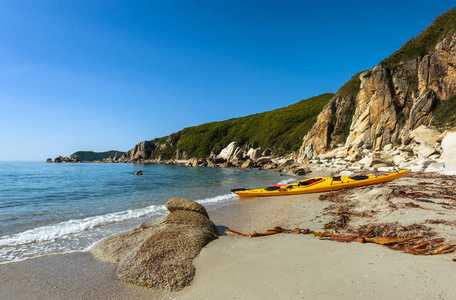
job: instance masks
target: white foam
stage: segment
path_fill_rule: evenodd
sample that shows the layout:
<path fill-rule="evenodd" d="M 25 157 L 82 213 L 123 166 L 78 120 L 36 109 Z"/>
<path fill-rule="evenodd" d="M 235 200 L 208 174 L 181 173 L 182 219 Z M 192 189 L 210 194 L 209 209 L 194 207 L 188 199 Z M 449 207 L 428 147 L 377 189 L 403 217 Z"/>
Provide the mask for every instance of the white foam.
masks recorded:
<path fill-rule="evenodd" d="M 283 184 L 285 185 L 289 183 L 297 181 L 296 180 L 296 178 L 287 178 L 289 179 L 285 179 L 278 182 L 278 184 Z"/>
<path fill-rule="evenodd" d="M 5 236 L 0 238 L 0 246 L 14 246 L 27 244 L 37 242 L 51 241 L 73 234 L 77 234 L 96 227 L 129 220 L 146 216 L 152 213 L 160 214 L 164 214 L 165 209 L 164 205 L 153 205 L 148 207 L 139 209 L 125 211 L 90 217 L 78 220 L 71 220 L 59 223 L 35 228 L 19 233 Z"/>
<path fill-rule="evenodd" d="M 207 198 L 195 201 L 201 204 L 205 204 L 212 203 L 220 202 L 235 199 L 237 199 L 237 197 L 235 194 L 231 193 L 230 194 L 220 195 L 215 197 Z"/>
<path fill-rule="evenodd" d="M 116 223 L 127 222 L 131 221 L 135 222 L 139 219 L 151 215 L 159 216 L 167 213 L 165 205 L 151 205 L 149 207 L 112 213 L 90 217 L 78 220 L 71 220 L 55 224 L 39 227 L 15 234 L 0 237 L 0 264 L 15 262 L 50 254 L 63 253 L 70 253 L 80 251 L 87 251 L 91 248 L 93 244 L 111 234 L 116 232 Z M 200 204 L 222 204 L 238 198 L 235 194 L 231 193 L 214 197 L 197 200 Z"/>

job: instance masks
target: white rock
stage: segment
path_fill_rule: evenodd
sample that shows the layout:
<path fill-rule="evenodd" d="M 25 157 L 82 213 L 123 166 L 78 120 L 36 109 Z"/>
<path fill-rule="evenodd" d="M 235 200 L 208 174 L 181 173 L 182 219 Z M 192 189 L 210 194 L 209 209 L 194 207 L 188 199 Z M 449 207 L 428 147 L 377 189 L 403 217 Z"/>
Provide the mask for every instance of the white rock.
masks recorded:
<path fill-rule="evenodd" d="M 239 147 L 237 147 L 236 150 L 235 150 L 230 158 L 231 161 L 236 160 L 238 160 L 242 159 L 243 155 L 244 155 L 244 151 Z"/>
<path fill-rule="evenodd" d="M 351 176 L 353 175 L 353 172 L 349 171 L 342 171 L 338 174 L 341 176 L 346 176 L 344 177 Z"/>
<path fill-rule="evenodd" d="M 217 157 L 218 158 L 222 158 L 226 160 L 229 160 L 233 154 L 234 152 L 237 148 L 237 143 L 235 142 L 231 142 L 226 148 L 222 149 L 220 153 Z"/>
<path fill-rule="evenodd" d="M 308 158 L 312 158 L 314 153 L 313 152 L 313 146 L 314 145 L 310 144 L 309 145 L 308 144 L 304 150 L 304 152 L 302 157 L 303 159 Z"/>
<path fill-rule="evenodd" d="M 429 159 L 434 160 L 436 160 L 440 158 L 442 156 L 439 154 L 434 154 L 430 156 L 429 155 Z"/>
<path fill-rule="evenodd" d="M 414 154 L 421 158 L 427 158 L 433 154 L 437 153 L 436 152 L 436 148 L 428 144 L 418 144 L 420 145 L 416 145 L 413 149 Z"/>
<path fill-rule="evenodd" d="M 394 165 L 393 157 L 390 154 L 378 152 L 374 152 L 376 153 L 372 153 L 372 155 L 367 157 L 367 159 L 363 159 L 359 162 L 363 161 L 366 168 L 367 167 L 371 167 L 375 165 L 385 164 L 385 166 L 390 166 Z"/>
<path fill-rule="evenodd" d="M 394 155 L 393 157 L 393 161 L 395 165 L 398 165 L 404 162 L 405 162 L 406 158 L 404 156 L 400 155 Z"/>
<path fill-rule="evenodd" d="M 421 166 L 426 167 L 431 164 L 434 163 L 438 162 L 434 160 L 418 160 L 416 164 Z"/>
<path fill-rule="evenodd" d="M 369 162 L 371 161 L 371 157 L 367 157 L 367 156 L 358 161 L 359 164 L 365 165 Z"/>
<path fill-rule="evenodd" d="M 348 169 L 353 170 L 361 170 L 363 167 L 359 165 L 353 165 L 349 167 L 348 168 Z"/>
<path fill-rule="evenodd" d="M 409 136 L 417 143 L 420 144 L 426 144 L 430 146 L 433 146 L 439 138 L 441 134 L 438 130 L 431 129 L 424 125 L 422 125 L 415 129 L 415 130 L 411 131 Z"/>
<path fill-rule="evenodd" d="M 442 143 L 443 152 L 443 156 L 445 167 L 444 172 L 442 173 L 449 175 L 456 175 L 456 132 L 450 132 L 443 138 Z"/>
<path fill-rule="evenodd" d="M 383 151 L 387 151 L 385 152 L 392 150 L 393 146 L 392 144 L 388 144 L 383 147 Z"/>
<path fill-rule="evenodd" d="M 398 168 L 399 167 L 401 169 L 406 169 L 410 168 L 411 164 L 410 162 L 406 162 L 399 164 Z"/>
<path fill-rule="evenodd" d="M 444 171 L 445 167 L 444 163 L 440 162 L 441 163 L 435 162 L 437 163 L 432 163 L 428 165 L 428 166 L 425 170 L 425 172 L 440 172 Z"/>
<path fill-rule="evenodd" d="M 396 168 L 394 167 L 380 167 L 379 166 L 378 171 L 383 172 L 392 172 L 396 170 Z"/>
<path fill-rule="evenodd" d="M 423 171 L 423 166 L 419 165 L 411 165 L 409 168 L 411 172 L 419 172 Z"/>

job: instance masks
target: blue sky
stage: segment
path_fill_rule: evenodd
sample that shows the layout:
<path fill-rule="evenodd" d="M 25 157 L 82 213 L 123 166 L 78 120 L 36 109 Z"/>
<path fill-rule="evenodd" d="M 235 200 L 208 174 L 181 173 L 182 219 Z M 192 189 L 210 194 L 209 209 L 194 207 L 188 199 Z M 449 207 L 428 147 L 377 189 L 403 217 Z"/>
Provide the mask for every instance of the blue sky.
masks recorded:
<path fill-rule="evenodd" d="M 27 160 L 44 161 L 47 157 L 66 156 L 78 150 L 129 150 L 138 142 L 164 136 L 190 126 L 242 116 L 283 107 L 325 92 L 334 92 L 357 72 L 371 68 L 431 23 L 433 19 L 454 5 L 453 1 L 267 1 L 218 1 L 162 1 L 0 0 L 0 160 Z"/>

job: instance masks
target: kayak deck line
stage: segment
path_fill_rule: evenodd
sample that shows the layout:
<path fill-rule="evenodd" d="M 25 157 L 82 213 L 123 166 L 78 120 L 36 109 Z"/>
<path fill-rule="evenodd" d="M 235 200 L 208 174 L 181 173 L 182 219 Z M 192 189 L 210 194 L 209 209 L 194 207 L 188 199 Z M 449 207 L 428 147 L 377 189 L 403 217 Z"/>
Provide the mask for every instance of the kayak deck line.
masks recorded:
<path fill-rule="evenodd" d="M 341 176 L 329 177 L 316 177 L 294 183 L 284 185 L 274 184 L 270 187 L 253 189 L 233 189 L 232 192 L 241 197 L 275 196 L 286 195 L 292 195 L 323 192 L 342 189 L 386 182 L 399 178 L 406 174 L 410 170 L 404 170 L 391 173 L 386 173 L 370 175 Z"/>

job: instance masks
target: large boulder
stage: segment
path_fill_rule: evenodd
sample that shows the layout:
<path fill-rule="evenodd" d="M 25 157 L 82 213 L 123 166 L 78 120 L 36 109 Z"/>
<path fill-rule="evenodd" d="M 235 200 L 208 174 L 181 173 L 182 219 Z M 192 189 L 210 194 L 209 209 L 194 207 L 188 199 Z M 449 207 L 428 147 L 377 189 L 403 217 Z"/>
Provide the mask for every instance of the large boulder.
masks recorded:
<path fill-rule="evenodd" d="M 390 154 L 381 152 L 373 152 L 371 155 L 367 156 L 361 160 L 359 162 L 365 166 L 365 167 L 386 166 L 394 166 L 394 159 Z"/>
<path fill-rule="evenodd" d="M 248 151 L 246 156 L 253 160 L 255 160 L 261 157 L 261 148 L 250 148 Z"/>
<path fill-rule="evenodd" d="M 253 161 L 249 159 L 245 161 L 241 166 L 241 168 L 253 168 L 255 165 Z"/>
<path fill-rule="evenodd" d="M 256 164 L 258 165 L 262 165 L 267 164 L 272 162 L 272 157 L 268 156 L 266 157 L 261 157 L 256 160 Z"/>
<path fill-rule="evenodd" d="M 242 159 L 244 156 L 244 152 L 242 148 L 238 147 L 237 147 L 229 159 L 232 161 L 237 161 L 242 160 Z"/>
<path fill-rule="evenodd" d="M 456 175 L 456 132 L 450 132 L 443 138 L 442 143 L 444 162 L 445 166 L 444 173 L 450 175 Z"/>
<path fill-rule="evenodd" d="M 187 167 L 197 167 L 200 162 L 197 158 L 191 158 L 191 160 L 190 158 L 186 164 Z"/>
<path fill-rule="evenodd" d="M 439 131 L 429 128 L 423 125 L 412 131 L 411 131 L 409 135 L 412 141 L 412 145 L 414 154 L 420 158 L 427 158 L 432 155 L 436 153 L 436 143 L 441 134 Z"/>
<path fill-rule="evenodd" d="M 165 206 L 170 212 L 178 211 L 179 210 L 183 210 L 196 212 L 208 218 L 209 218 L 207 212 L 204 207 L 200 204 L 194 201 L 189 200 L 184 198 L 173 198 L 168 200 Z"/>
<path fill-rule="evenodd" d="M 420 126 L 416 129 L 410 132 L 409 137 L 417 144 L 422 144 L 432 146 L 436 143 L 441 134 L 439 131 L 426 127 L 428 126 L 421 125 L 423 126 Z"/>
<path fill-rule="evenodd" d="M 191 200 L 180 198 L 174 198 L 167 201 L 166 206 L 170 212 L 166 217 L 156 221 L 145 223 L 127 232 L 103 240 L 92 247 L 93 254 L 98 258 L 105 261 L 118 264 L 117 276 L 122 282 L 169 291 L 177 291 L 190 284 L 195 274 L 195 269 L 192 263 L 203 247 L 218 236 L 218 230 L 209 218 L 207 213 L 203 206 Z"/>
<path fill-rule="evenodd" d="M 229 161 L 238 147 L 237 143 L 235 142 L 231 142 L 226 148 L 222 149 L 218 156 L 215 158 L 218 160 L 223 159 L 221 160 Z"/>

